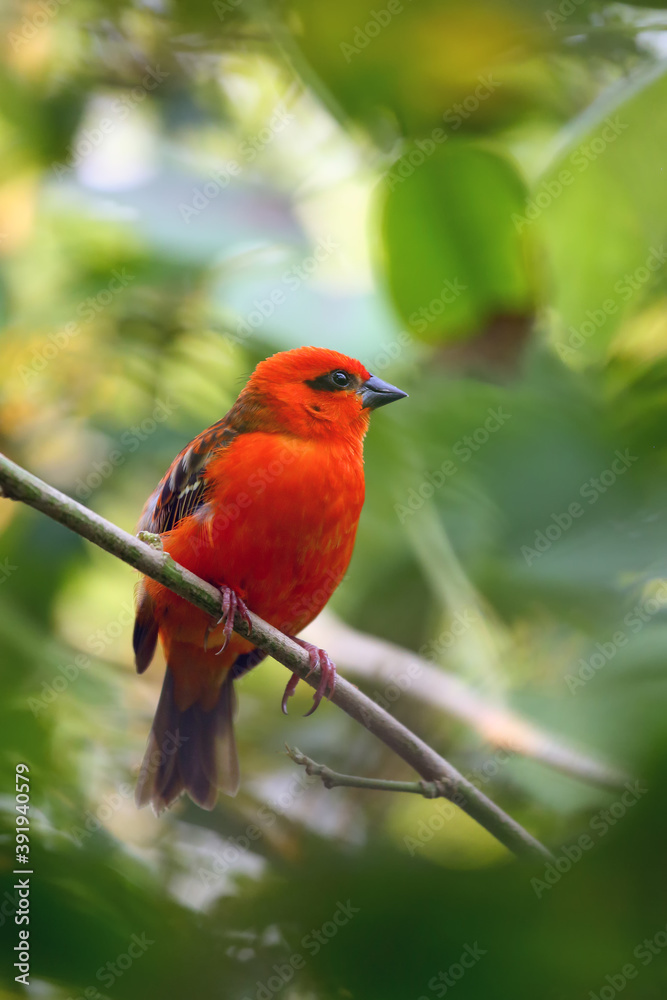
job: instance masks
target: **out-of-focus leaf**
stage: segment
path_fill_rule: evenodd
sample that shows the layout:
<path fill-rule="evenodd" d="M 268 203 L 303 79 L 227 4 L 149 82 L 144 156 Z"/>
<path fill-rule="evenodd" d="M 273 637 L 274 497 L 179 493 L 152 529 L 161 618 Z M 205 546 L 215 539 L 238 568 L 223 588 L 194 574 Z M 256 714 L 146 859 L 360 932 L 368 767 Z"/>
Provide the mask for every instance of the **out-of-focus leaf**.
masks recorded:
<path fill-rule="evenodd" d="M 414 333 L 432 341 L 468 333 L 497 314 L 527 311 L 531 302 L 531 285 L 523 239 L 517 232 L 511 217 L 523 206 L 524 186 L 510 161 L 492 151 L 474 145 L 444 142 L 440 147 L 430 139 L 431 146 L 417 145 L 394 166 L 384 182 L 383 226 L 386 246 L 387 275 L 395 304 Z"/>
<path fill-rule="evenodd" d="M 443 123 L 443 116 L 456 114 L 457 102 L 473 101 L 477 127 L 493 121 L 497 114 L 503 115 L 513 99 L 512 86 L 494 86 L 475 102 L 476 88 L 507 60 L 507 52 L 536 40 L 542 26 L 528 6 L 501 3 L 424 0 L 418 4 L 396 0 L 381 4 L 356 0 L 344 0 L 334 5 L 297 0 L 291 5 L 296 15 L 292 20 L 295 42 L 329 91 L 339 109 L 368 125 L 381 137 L 383 119 L 398 122 L 406 135 L 420 135 Z M 468 120 L 472 104 L 467 105 L 455 128 Z M 448 128 L 453 122 L 444 117 Z"/>
<path fill-rule="evenodd" d="M 667 227 L 667 182 L 662 158 L 654 156 L 656 138 L 667 126 L 667 77 L 663 66 L 624 82 L 586 111 L 567 131 L 565 148 L 531 190 L 526 208 L 517 219 L 517 228 L 526 233 L 535 223 L 546 242 L 553 283 L 553 303 L 560 317 L 559 350 L 566 360 L 603 358 L 610 341 L 625 320 L 640 309 L 652 295 L 664 293 Z"/>

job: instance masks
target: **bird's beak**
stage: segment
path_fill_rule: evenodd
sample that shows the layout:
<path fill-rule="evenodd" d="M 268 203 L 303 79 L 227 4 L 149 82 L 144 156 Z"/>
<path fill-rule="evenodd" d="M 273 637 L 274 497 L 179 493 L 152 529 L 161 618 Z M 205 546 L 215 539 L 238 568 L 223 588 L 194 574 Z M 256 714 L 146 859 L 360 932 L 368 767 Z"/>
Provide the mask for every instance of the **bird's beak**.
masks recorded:
<path fill-rule="evenodd" d="M 359 391 L 362 399 L 362 408 L 367 408 L 374 409 L 402 398 L 407 397 L 407 393 L 372 374 L 362 385 Z"/>

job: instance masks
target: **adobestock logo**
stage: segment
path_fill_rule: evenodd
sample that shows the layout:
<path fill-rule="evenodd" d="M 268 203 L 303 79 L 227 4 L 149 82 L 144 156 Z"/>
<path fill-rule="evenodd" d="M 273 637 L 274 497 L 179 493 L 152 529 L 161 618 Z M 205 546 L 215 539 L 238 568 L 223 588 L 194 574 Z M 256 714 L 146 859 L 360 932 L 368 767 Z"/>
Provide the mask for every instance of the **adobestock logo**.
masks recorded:
<path fill-rule="evenodd" d="M 289 293 L 296 292 L 333 253 L 341 247 L 332 236 L 319 238 L 311 254 L 289 268 L 282 274 L 279 285 L 275 287 L 262 298 L 257 298 L 252 302 L 253 308 L 237 324 L 235 333 L 228 331 L 228 336 L 237 343 L 241 343 L 268 320 L 289 299 Z"/>
<path fill-rule="evenodd" d="M 626 783 L 625 790 L 619 798 L 607 807 L 599 810 L 591 819 L 588 825 L 590 832 L 582 832 L 573 844 L 563 846 L 558 854 L 553 860 L 546 863 L 541 877 L 532 877 L 529 882 L 538 899 L 553 888 L 572 868 L 584 855 L 597 845 L 593 835 L 600 840 L 623 819 L 627 813 L 649 790 L 638 780 Z"/>
<path fill-rule="evenodd" d="M 339 48 L 347 64 L 349 64 L 354 56 L 360 54 L 391 22 L 394 16 L 404 11 L 402 0 L 389 0 L 386 7 L 372 10 L 368 21 L 363 25 L 357 25 L 354 30 L 351 42 L 341 42 Z"/>
<path fill-rule="evenodd" d="M 402 524 L 411 516 L 422 509 L 424 505 L 452 477 L 459 471 L 460 466 L 466 464 L 511 418 L 511 414 L 504 411 L 503 406 L 493 409 L 489 407 L 485 420 L 477 427 L 457 441 L 451 448 L 451 453 L 459 462 L 458 466 L 452 457 L 446 457 L 439 467 L 426 473 L 422 481 L 417 486 L 409 488 L 403 503 L 394 503 L 394 510 Z"/>
<path fill-rule="evenodd" d="M 21 48 L 31 42 L 50 20 L 57 15 L 61 7 L 67 4 L 70 0 L 40 0 L 35 4 L 30 5 L 31 13 L 22 18 L 19 31 L 9 32 L 8 39 L 14 52 L 20 51 Z"/>
<path fill-rule="evenodd" d="M 445 970 L 441 970 L 429 980 L 427 986 L 431 994 L 438 998 L 443 998 L 463 978 L 467 971 L 473 968 L 481 958 L 488 954 L 487 950 L 480 947 L 476 940 L 473 945 L 466 944 L 457 961 L 453 963 Z M 431 1000 L 431 997 L 422 995 L 417 1000 Z"/>
<path fill-rule="evenodd" d="M 208 858 L 208 866 L 199 867 L 197 873 L 201 885 L 207 888 L 217 885 L 229 871 L 238 866 L 244 855 L 253 850 L 253 844 L 261 839 L 269 828 L 277 821 L 278 817 L 286 815 L 292 810 L 295 802 L 314 784 L 319 784 L 319 778 L 307 774 L 304 770 L 291 778 L 289 786 L 280 793 L 277 798 L 261 805 L 256 812 L 256 822 L 248 824 L 241 834 L 227 838 L 224 846 L 219 853 Z"/>
<path fill-rule="evenodd" d="M 165 401 L 158 399 L 151 415 L 122 433 L 118 441 L 119 447 L 111 449 L 103 459 L 94 461 L 90 472 L 84 477 L 79 477 L 76 481 L 74 492 L 77 498 L 83 501 L 87 500 L 95 490 L 99 488 L 105 480 L 112 476 L 115 470 L 125 464 L 129 455 L 134 453 L 153 433 L 175 413 L 179 406 L 169 399 Z"/>
<path fill-rule="evenodd" d="M 448 628 L 444 629 L 437 637 L 422 646 L 419 650 L 419 656 L 432 663 L 438 664 L 443 653 L 455 644 L 479 618 L 474 609 L 464 608 L 453 615 L 449 622 Z M 382 690 L 376 689 L 370 696 L 374 702 L 386 711 L 391 711 L 391 705 L 399 700 L 402 694 L 410 690 L 416 678 L 420 677 L 427 663 L 419 659 L 411 660 L 401 672 L 391 672 Z"/>
<path fill-rule="evenodd" d="M 409 148 L 384 176 L 390 191 L 413 175 L 418 168 L 441 146 L 449 140 L 449 134 L 443 127 L 435 127 L 426 138 L 416 138 Z M 477 77 L 477 86 L 461 101 L 454 104 L 443 113 L 442 120 L 454 132 L 477 111 L 481 104 L 489 98 L 502 84 L 491 75 Z"/>
<path fill-rule="evenodd" d="M 613 288 L 616 298 L 608 297 L 596 308 L 586 310 L 585 318 L 578 327 L 570 325 L 568 329 L 569 335 L 565 341 L 559 341 L 555 346 L 561 358 L 566 360 L 572 357 L 595 333 L 606 325 L 608 319 L 619 312 L 620 307 L 619 302 L 628 303 L 642 287 L 648 284 L 654 274 L 659 271 L 667 260 L 667 252 L 662 244 L 660 247 L 652 247 L 643 265 L 638 266 L 634 271 L 626 273 L 616 281 Z"/>
<path fill-rule="evenodd" d="M 345 927 L 360 910 L 348 899 L 345 903 L 338 901 L 335 910 L 330 919 L 326 921 L 318 928 L 314 928 L 301 939 L 301 947 L 312 957 L 316 956 L 338 933 L 341 928 Z M 265 981 L 256 981 L 253 995 L 246 993 L 241 1000 L 272 1000 L 294 977 L 296 973 L 305 967 L 307 960 L 300 952 L 294 952 L 283 964 L 273 964 L 273 974 Z M 305 996 L 300 989 L 298 995 Z M 293 996 L 298 994 L 294 991 Z"/>
<path fill-rule="evenodd" d="M 631 636 L 642 630 L 653 617 L 667 606 L 667 584 L 663 584 L 652 594 L 647 596 L 634 607 L 622 620 L 627 629 L 619 629 L 606 641 L 595 643 L 595 651 L 586 658 L 579 658 L 577 672 L 566 674 L 565 682 L 571 694 L 583 687 L 609 662 L 614 658 L 618 650 L 628 645 Z"/>
<path fill-rule="evenodd" d="M 450 798 L 439 797 L 433 800 L 433 809 L 428 819 L 418 821 L 412 834 L 406 834 L 403 838 L 403 843 L 410 856 L 414 856 L 425 844 L 429 843 L 446 824 L 458 815 L 457 806 L 461 808 L 465 807 L 465 796 L 457 790 Z M 496 777 L 502 768 L 518 751 L 513 748 L 498 748 L 494 754 L 472 772 L 465 772 L 462 776 L 476 788 L 481 791 L 485 785 Z"/>
<path fill-rule="evenodd" d="M 114 133 L 118 126 L 128 118 L 132 113 L 170 74 L 158 66 L 144 66 L 145 72 L 139 84 L 112 101 L 104 100 L 100 102 L 108 111 L 109 116 L 102 117 L 89 127 L 83 127 L 67 150 L 67 159 L 63 162 L 55 162 L 50 169 L 59 181 L 74 168 L 80 166 L 87 157 L 105 143 L 106 137 Z"/>
<path fill-rule="evenodd" d="M 550 522 L 541 529 L 535 531 L 532 545 L 521 545 L 521 554 L 528 566 L 551 549 L 553 545 L 570 529 L 575 521 L 584 515 L 586 508 L 577 501 L 570 503 L 565 511 L 551 514 Z M 579 496 L 588 502 L 589 506 L 594 505 L 639 458 L 631 455 L 629 449 L 622 452 L 617 450 L 609 467 L 585 482 L 579 489 Z"/>
<path fill-rule="evenodd" d="M 107 308 L 118 294 L 134 279 L 133 275 L 127 273 L 125 267 L 112 270 L 110 280 L 105 288 L 100 289 L 96 295 L 90 296 L 78 304 L 76 310 L 77 320 L 68 322 L 59 329 L 50 333 L 41 347 L 31 347 L 32 359 L 29 364 L 17 365 L 17 371 L 25 385 L 45 370 L 51 361 L 58 356 L 60 352 L 68 347 L 72 339 L 78 336 L 82 329 L 81 323 L 88 323 Z"/>
<path fill-rule="evenodd" d="M 566 162 L 571 165 L 560 170 L 557 176 L 544 179 L 525 206 L 525 214 L 513 213 L 511 219 L 517 233 L 521 233 L 525 228 L 534 222 L 559 198 L 563 191 L 574 183 L 577 175 L 585 172 L 628 127 L 628 123 L 621 122 L 617 114 L 614 118 L 608 117 L 599 129 L 599 134 L 577 147 L 568 157 Z"/>
<path fill-rule="evenodd" d="M 606 975 L 604 984 L 596 991 L 590 990 L 587 1000 L 612 1000 L 625 989 L 629 981 L 636 979 L 642 969 L 629 961 L 616 973 Z M 667 927 L 659 929 L 651 938 L 646 938 L 634 948 L 632 955 L 639 962 L 641 967 L 645 967 L 652 963 L 654 958 L 661 955 L 667 947 Z"/>
<path fill-rule="evenodd" d="M 150 946 L 155 944 L 155 940 L 150 939 L 144 931 L 141 935 L 134 933 L 129 940 L 126 951 L 118 955 L 111 961 L 107 962 L 96 971 L 96 978 L 107 990 L 129 970 L 136 960 L 144 955 Z M 67 1000 L 104 1000 L 103 995 L 93 985 L 85 987 L 83 993 L 74 997 L 68 996 Z"/>

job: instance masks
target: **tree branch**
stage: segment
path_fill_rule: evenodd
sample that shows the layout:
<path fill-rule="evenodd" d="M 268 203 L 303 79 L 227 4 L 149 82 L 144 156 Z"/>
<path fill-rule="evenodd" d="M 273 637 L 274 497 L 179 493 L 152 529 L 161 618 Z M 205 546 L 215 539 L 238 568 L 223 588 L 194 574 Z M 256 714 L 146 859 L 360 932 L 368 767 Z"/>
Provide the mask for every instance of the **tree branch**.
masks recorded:
<path fill-rule="evenodd" d="M 219 618 L 222 612 L 221 596 L 215 588 L 175 562 L 169 555 L 129 534 L 42 481 L 0 454 L 0 488 L 5 497 L 25 503 L 64 525 L 173 591 L 212 617 Z M 548 850 L 423 741 L 343 678 L 339 676 L 331 701 L 367 729 L 414 769 L 426 782 L 441 782 L 447 798 L 459 806 L 501 843 L 518 856 L 544 860 L 552 857 Z M 234 626 L 236 631 L 264 650 L 315 689 L 318 684 L 320 671 L 311 671 L 308 655 L 299 645 L 252 613 L 250 627 L 237 615 Z"/>

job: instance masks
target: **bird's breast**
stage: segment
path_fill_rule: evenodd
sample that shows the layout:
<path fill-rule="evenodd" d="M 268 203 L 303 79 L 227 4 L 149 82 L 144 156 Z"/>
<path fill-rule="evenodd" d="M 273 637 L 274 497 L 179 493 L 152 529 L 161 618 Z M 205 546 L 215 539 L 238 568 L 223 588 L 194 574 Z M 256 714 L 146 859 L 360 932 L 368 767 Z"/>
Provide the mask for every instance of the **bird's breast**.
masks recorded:
<path fill-rule="evenodd" d="M 364 480 L 361 448 L 315 443 L 265 434 L 243 434 L 211 467 L 212 491 L 195 524 L 189 526 L 191 536 L 179 554 L 169 545 L 172 555 L 209 580 L 235 588 L 257 614 L 288 633 L 296 633 L 319 613 L 344 575 L 351 558 L 357 526 L 364 498 Z M 197 550 L 196 566 L 188 558 Z"/>

